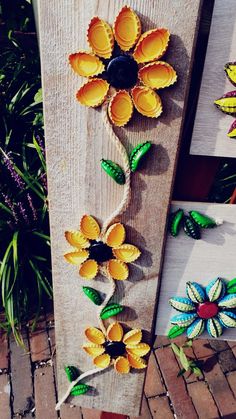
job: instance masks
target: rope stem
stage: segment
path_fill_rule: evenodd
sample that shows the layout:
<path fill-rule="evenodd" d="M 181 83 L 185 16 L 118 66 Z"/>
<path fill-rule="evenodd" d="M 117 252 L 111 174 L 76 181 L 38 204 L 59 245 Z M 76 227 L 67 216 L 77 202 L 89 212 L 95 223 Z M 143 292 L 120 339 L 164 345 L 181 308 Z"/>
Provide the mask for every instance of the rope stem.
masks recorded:
<path fill-rule="evenodd" d="M 106 306 L 115 293 L 116 287 L 116 283 L 114 280 L 108 273 L 104 268 L 100 268 L 100 270 L 101 274 L 105 276 L 109 281 L 111 286 L 110 290 L 102 304 L 99 307 L 97 315 L 98 316 L 98 320 L 100 327 L 105 335 L 106 337 L 106 329 L 104 325 L 104 323 L 100 316 L 101 313 L 104 307 L 106 307 Z"/>
<path fill-rule="evenodd" d="M 56 405 L 55 410 L 60 410 L 61 405 L 65 402 L 70 395 L 71 391 L 75 385 L 85 378 L 86 378 L 108 368 L 108 367 L 106 368 L 95 368 L 88 371 L 82 374 L 73 381 L 70 384 L 67 390 L 63 396 L 61 398 Z"/>
<path fill-rule="evenodd" d="M 102 109 L 103 113 L 103 121 L 106 129 L 111 140 L 112 140 L 120 154 L 123 160 L 123 167 L 125 175 L 125 180 L 123 198 L 120 204 L 108 218 L 104 222 L 101 234 L 104 235 L 107 229 L 112 222 L 119 216 L 123 214 L 128 207 L 130 202 L 131 190 L 131 175 L 129 157 L 126 149 L 118 137 L 115 133 L 111 124 L 108 118 L 107 109 L 107 104 L 106 102 Z"/>

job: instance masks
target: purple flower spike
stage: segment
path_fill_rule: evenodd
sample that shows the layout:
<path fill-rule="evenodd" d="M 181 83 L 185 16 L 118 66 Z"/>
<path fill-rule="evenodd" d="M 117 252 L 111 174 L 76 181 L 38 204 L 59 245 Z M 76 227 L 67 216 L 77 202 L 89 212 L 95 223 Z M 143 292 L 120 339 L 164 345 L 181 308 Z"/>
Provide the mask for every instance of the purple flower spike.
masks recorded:
<path fill-rule="evenodd" d="M 23 190 L 24 190 L 25 186 L 25 184 L 24 182 L 16 171 L 12 162 L 8 156 L 4 156 L 4 160 L 3 158 L 6 167 L 10 174 L 13 180 L 18 188 L 18 189 Z"/>
<path fill-rule="evenodd" d="M 33 204 L 32 198 L 30 194 L 28 192 L 27 196 L 28 202 L 32 212 L 33 220 L 36 221 L 37 221 L 37 211 Z"/>

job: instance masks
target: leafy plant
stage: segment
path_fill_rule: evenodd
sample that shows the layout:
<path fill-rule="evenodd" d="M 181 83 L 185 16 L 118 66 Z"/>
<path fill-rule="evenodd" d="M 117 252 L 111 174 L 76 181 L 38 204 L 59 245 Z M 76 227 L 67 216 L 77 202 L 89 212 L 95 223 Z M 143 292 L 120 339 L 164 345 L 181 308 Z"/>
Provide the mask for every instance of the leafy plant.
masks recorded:
<path fill-rule="evenodd" d="M 179 359 L 180 363 L 182 367 L 179 372 L 177 376 L 182 376 L 185 372 L 190 371 L 188 372 L 193 373 L 197 376 L 198 376 L 202 375 L 202 371 L 199 367 L 199 362 L 195 360 L 192 359 L 185 354 L 184 349 L 192 346 L 192 340 L 188 340 L 181 346 L 176 345 L 178 344 L 172 343 L 171 342 L 171 347 L 174 353 Z"/>
<path fill-rule="evenodd" d="M 32 9 L 30 1 L 24 0 L 10 1 L 0 0 L 0 15 L 2 32 L 0 64 L 0 145 L 1 174 L 0 191 L 0 309 L 4 309 L 6 320 L 0 326 L 9 331 L 11 328 L 18 343 L 22 344 L 20 329 L 22 324 L 34 318 L 33 328 L 43 305 L 47 299 L 52 297 L 49 225 L 48 218 L 46 170 L 43 130 L 42 95 L 39 56 Z"/>

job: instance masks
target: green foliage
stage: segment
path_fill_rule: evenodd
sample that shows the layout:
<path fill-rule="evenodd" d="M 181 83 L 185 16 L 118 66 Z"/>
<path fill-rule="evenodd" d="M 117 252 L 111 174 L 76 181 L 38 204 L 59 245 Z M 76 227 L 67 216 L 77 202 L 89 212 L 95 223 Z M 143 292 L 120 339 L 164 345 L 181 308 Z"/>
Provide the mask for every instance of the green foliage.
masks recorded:
<path fill-rule="evenodd" d="M 236 187 L 236 163 L 235 159 L 224 159 L 221 163 L 217 174 L 215 178 L 208 198 L 210 202 L 229 203 L 231 197 Z"/>
<path fill-rule="evenodd" d="M 9 331 L 11 328 L 18 343 L 22 344 L 20 330 L 21 324 L 34 318 L 34 326 L 42 306 L 48 298 L 52 298 L 49 225 L 48 218 L 46 172 L 43 131 L 42 93 L 41 84 L 39 55 L 32 8 L 29 0 L 0 0 L 1 37 L 0 74 L 0 150 L 1 172 L 0 195 L 0 310 L 4 310 L 6 319 L 0 326 Z"/>
<path fill-rule="evenodd" d="M 192 340 L 187 340 L 184 345 L 180 346 L 174 343 L 171 343 L 171 347 L 174 353 L 179 359 L 179 361 L 182 367 L 178 373 L 178 376 L 182 376 L 185 372 L 190 371 L 188 372 L 193 373 L 197 376 L 201 376 L 202 372 L 198 365 L 198 362 L 188 357 L 184 351 L 184 349 L 192 346 Z"/>

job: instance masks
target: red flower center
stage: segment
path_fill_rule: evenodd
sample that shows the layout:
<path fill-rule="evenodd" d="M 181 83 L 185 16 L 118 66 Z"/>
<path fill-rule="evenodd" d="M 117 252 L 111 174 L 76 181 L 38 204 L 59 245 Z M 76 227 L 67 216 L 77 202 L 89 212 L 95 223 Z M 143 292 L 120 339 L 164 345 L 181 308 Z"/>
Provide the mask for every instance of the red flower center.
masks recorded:
<path fill-rule="evenodd" d="M 214 317 L 218 312 L 219 311 L 218 306 L 216 303 L 212 302 L 206 302 L 199 304 L 197 308 L 197 313 L 200 318 L 207 319 Z"/>

